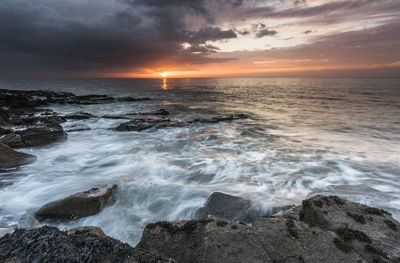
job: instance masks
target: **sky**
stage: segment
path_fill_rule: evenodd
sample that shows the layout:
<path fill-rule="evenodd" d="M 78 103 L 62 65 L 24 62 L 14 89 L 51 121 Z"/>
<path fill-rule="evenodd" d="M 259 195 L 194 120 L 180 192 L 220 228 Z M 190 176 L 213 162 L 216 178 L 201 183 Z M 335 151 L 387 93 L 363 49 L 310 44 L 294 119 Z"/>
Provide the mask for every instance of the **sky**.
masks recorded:
<path fill-rule="evenodd" d="M 161 77 L 163 72 L 167 72 L 169 77 L 372 77 L 400 77 L 400 0 L 204 0 L 0 0 L 0 77 Z"/>

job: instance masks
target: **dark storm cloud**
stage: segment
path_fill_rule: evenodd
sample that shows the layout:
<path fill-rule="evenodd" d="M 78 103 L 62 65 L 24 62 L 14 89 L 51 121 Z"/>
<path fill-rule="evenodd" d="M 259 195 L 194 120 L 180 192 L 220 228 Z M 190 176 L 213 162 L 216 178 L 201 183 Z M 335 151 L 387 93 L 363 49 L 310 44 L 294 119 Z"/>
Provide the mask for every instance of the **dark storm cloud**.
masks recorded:
<path fill-rule="evenodd" d="M 182 67 L 213 62 L 226 62 L 234 59 L 232 54 L 214 54 L 221 51 L 213 41 L 228 41 L 235 38 L 252 36 L 254 41 L 262 41 L 262 37 L 279 35 L 284 38 L 289 32 L 287 28 L 293 26 L 303 34 L 314 33 L 307 40 L 322 44 L 325 40 L 323 35 L 317 36 L 318 25 L 333 25 L 344 22 L 355 25 L 355 31 L 368 18 L 379 18 L 383 21 L 392 22 L 400 12 L 400 2 L 396 0 L 338 0 L 316 5 L 310 0 L 276 0 L 266 1 L 244 0 L 69 0 L 0 0 L 0 76 L 86 76 L 101 75 L 105 73 L 125 73 L 165 65 L 176 65 Z M 269 23 L 270 19 L 276 19 L 273 29 Z M 330 46 L 326 45 L 319 50 L 329 50 Z M 353 35 L 345 35 L 346 39 L 351 40 Z M 392 50 L 392 44 L 387 44 L 388 50 Z M 379 52 L 372 46 L 368 45 L 369 49 Z M 378 35 L 382 38 L 388 38 L 388 35 Z M 253 42 L 249 41 L 249 51 Z M 357 50 L 363 50 L 364 44 Z M 316 49 L 310 49 L 311 54 Z M 234 41 L 231 48 L 236 46 Z"/>
<path fill-rule="evenodd" d="M 212 41 L 235 38 L 236 34 L 231 30 L 223 30 L 215 26 L 205 25 L 196 30 L 187 29 L 185 23 L 185 15 L 195 15 L 208 21 L 213 21 L 203 0 L 186 1 L 180 0 L 165 1 L 157 0 L 125 0 L 115 5 L 114 9 L 110 11 L 110 6 L 106 6 L 104 11 L 99 10 L 95 15 L 91 15 L 89 8 L 86 14 L 74 15 L 74 10 L 81 12 L 79 3 L 71 4 L 55 1 L 3 0 L 0 4 L 0 75 L 6 76 L 17 75 L 58 75 L 62 72 L 68 75 L 83 72 L 117 72 L 145 66 L 160 60 L 167 61 L 172 57 L 176 63 L 205 63 L 212 60 L 204 55 L 217 51 L 215 47 L 206 44 L 207 41 Z M 190 49 L 184 50 L 181 45 L 184 42 L 190 43 L 195 51 Z M 241 1 L 226 1 L 232 5 L 238 5 Z M 62 13 L 69 12 L 68 16 Z M 95 5 L 96 1 L 91 2 Z"/>

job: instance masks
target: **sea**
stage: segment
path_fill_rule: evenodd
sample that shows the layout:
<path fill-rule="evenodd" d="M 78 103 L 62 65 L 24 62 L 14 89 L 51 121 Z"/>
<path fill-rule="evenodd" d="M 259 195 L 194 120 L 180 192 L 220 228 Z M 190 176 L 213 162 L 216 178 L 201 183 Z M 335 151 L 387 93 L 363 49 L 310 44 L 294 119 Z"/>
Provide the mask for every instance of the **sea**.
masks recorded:
<path fill-rule="evenodd" d="M 303 199 L 318 194 L 335 195 L 390 211 L 396 219 L 400 219 L 400 79 L 285 79 L 275 78 L 187 79 L 169 79 L 22 79 L 0 80 L 0 88 L 8 89 L 69 91 L 78 94 L 104 94 L 116 97 L 134 96 L 139 98 L 148 97 L 152 100 L 133 102 L 123 102 L 93 105 L 51 105 L 47 107 L 62 115 L 78 112 L 87 112 L 97 116 L 141 112 L 153 112 L 159 109 L 169 110 L 171 120 L 182 121 L 234 114 L 247 114 L 250 118 L 216 123 L 194 123 L 186 126 L 136 132 L 121 132 L 113 129 L 126 120 L 98 118 L 86 120 L 71 120 L 62 124 L 64 128 L 81 127 L 87 130 L 68 133 L 68 139 L 44 147 L 24 148 L 20 150 L 38 157 L 34 163 L 0 173 L 0 181 L 8 186 L 0 188 L 0 228 L 35 227 L 44 224 L 34 220 L 34 213 L 45 203 L 91 188 L 113 183 L 118 184 L 118 190 L 102 211 L 96 215 L 68 222 L 46 222 L 63 230 L 81 226 L 99 226 L 108 235 L 133 245 L 138 243 L 146 225 L 151 222 L 193 219 L 197 209 L 203 205 L 211 193 L 218 191 L 248 199 L 267 211 L 273 207 L 300 203 Z"/>

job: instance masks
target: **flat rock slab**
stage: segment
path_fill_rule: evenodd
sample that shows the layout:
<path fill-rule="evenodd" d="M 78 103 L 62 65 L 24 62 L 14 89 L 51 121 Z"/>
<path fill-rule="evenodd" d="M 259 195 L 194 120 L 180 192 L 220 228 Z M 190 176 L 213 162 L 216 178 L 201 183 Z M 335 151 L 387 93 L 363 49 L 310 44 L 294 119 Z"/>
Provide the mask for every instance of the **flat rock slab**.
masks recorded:
<path fill-rule="evenodd" d="M 27 262 L 95 262 L 104 263 L 117 262 L 170 263 L 175 261 L 140 249 L 135 249 L 128 245 L 105 235 L 101 229 L 96 227 L 84 227 L 65 231 L 61 231 L 54 227 L 44 226 L 44 227 L 33 229 L 17 229 L 11 234 L 7 234 L 0 239 L 0 262 L 18 263 Z"/>
<path fill-rule="evenodd" d="M 373 262 L 388 262 L 388 260 L 393 260 L 398 263 L 400 259 L 400 224 L 389 213 L 384 210 L 353 202 L 333 196 L 326 196 L 318 195 L 306 200 L 302 201 L 302 209 L 300 213 L 300 220 L 314 226 L 337 233 L 338 237 L 335 241 L 338 247 L 344 251 L 355 251 L 363 255 L 366 260 Z"/>
<path fill-rule="evenodd" d="M 12 168 L 15 167 L 33 162 L 36 158 L 35 156 L 28 154 L 16 151 L 4 144 L 0 143 L 0 169 Z"/>
<path fill-rule="evenodd" d="M 80 218 L 90 216 L 100 212 L 105 205 L 108 199 L 117 188 L 116 184 L 105 186 L 99 188 L 94 188 L 87 191 L 77 193 L 73 195 L 67 197 L 63 199 L 57 200 L 46 204 L 38 210 L 36 214 L 36 218 L 40 220 L 50 219 L 54 219 L 67 220 Z"/>
<path fill-rule="evenodd" d="M 230 195 L 220 192 L 214 192 L 209 197 L 204 205 L 196 211 L 195 215 L 195 219 L 216 219 L 229 221 L 236 222 L 243 222 L 248 224 L 252 224 L 256 218 L 264 216 L 269 216 L 277 213 L 284 210 L 289 209 L 294 206 L 274 207 L 265 212 L 261 207 L 254 204 L 250 201 L 239 197 Z"/>
<path fill-rule="evenodd" d="M 234 114 L 236 115 L 218 116 L 210 118 L 198 118 L 193 120 L 185 121 L 175 121 L 168 118 L 140 118 L 134 119 L 128 122 L 124 122 L 114 129 L 117 131 L 142 131 L 151 129 L 156 130 L 164 128 L 173 127 L 183 127 L 188 125 L 200 123 L 207 124 L 213 124 L 221 122 L 225 122 L 243 119 L 249 118 L 244 114 Z M 157 113 L 153 113 L 154 116 L 158 115 L 165 116 L 170 112 L 161 110 Z M 108 118 L 128 118 L 128 114 L 124 116 L 102 116 Z"/>
<path fill-rule="evenodd" d="M 342 199 L 335 196 L 316 196 L 303 201 L 302 207 L 297 207 L 272 217 L 257 218 L 252 226 L 237 223 L 215 220 L 199 220 L 151 223 L 145 228 L 142 238 L 137 247 L 155 253 L 172 258 L 179 262 L 289 262 L 314 263 L 327 262 L 331 263 L 356 262 L 399 262 L 400 256 L 400 224 L 386 211 Z"/>

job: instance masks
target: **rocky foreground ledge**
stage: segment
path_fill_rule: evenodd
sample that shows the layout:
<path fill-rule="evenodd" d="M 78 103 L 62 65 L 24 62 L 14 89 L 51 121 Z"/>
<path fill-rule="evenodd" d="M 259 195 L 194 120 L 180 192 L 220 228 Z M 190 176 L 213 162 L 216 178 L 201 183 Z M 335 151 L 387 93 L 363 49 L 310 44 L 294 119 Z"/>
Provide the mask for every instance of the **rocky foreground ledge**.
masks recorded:
<path fill-rule="evenodd" d="M 325 196 L 319 195 L 303 201 L 301 206 L 291 208 L 276 215 L 256 218 L 252 226 L 241 223 L 208 219 L 156 223 L 147 225 L 140 242 L 135 248 L 106 236 L 99 228 L 89 227 L 69 230 L 64 232 L 52 227 L 45 227 L 34 229 L 20 229 L 0 239 L 0 262 L 300 262 L 400 262 L 400 224 L 387 211 L 345 200 L 335 196 Z"/>

